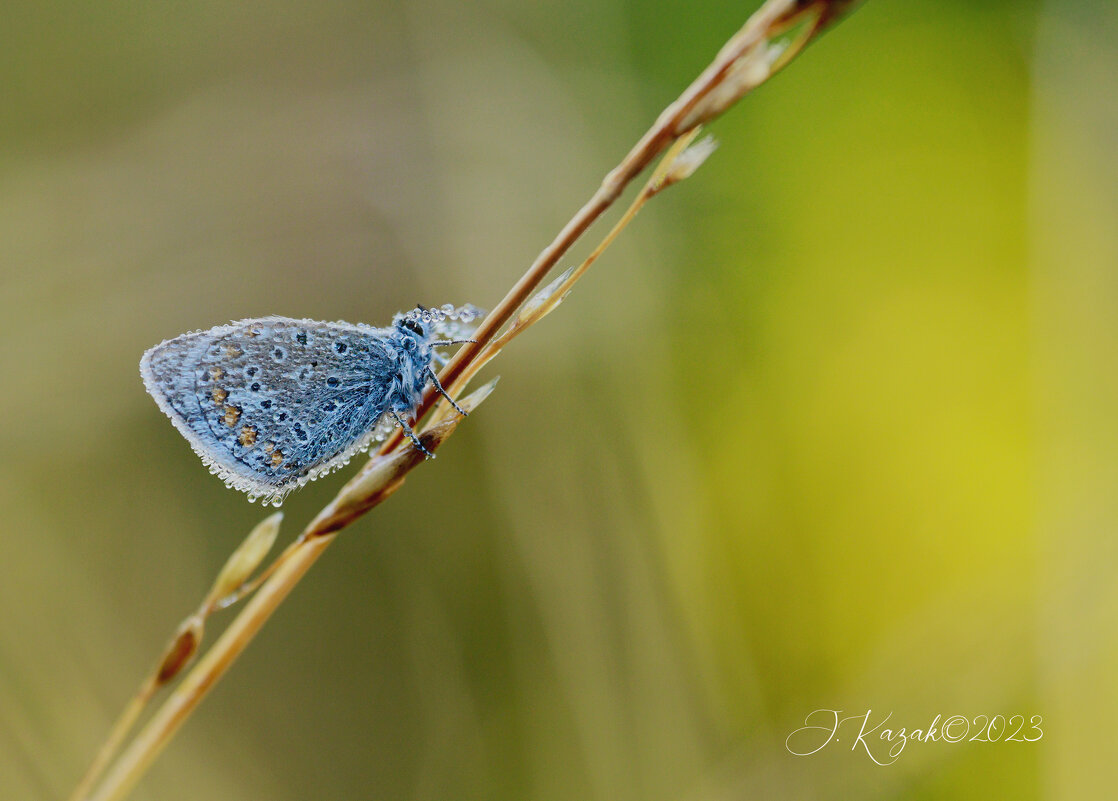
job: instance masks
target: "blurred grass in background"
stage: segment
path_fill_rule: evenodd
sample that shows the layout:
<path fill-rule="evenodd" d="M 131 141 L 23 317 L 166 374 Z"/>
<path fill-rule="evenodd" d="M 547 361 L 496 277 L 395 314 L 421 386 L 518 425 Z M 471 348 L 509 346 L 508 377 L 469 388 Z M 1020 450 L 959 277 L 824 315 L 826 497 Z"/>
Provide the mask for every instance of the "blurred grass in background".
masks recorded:
<path fill-rule="evenodd" d="M 697 177 L 655 201 L 558 314 L 493 365 L 505 381 L 436 463 L 415 473 L 406 490 L 345 535 L 156 765 L 134 798 L 930 799 L 1103 797 L 1116 780 L 1111 725 L 1118 710 L 1115 381 L 1117 13 L 1104 2 L 923 2 L 871 2 L 713 128 L 723 145 Z M 51 2 L 9 8 L 0 39 L 0 356 L 7 378 L 0 393 L 0 536 L 0 797 L 56 799 L 71 789 L 144 669 L 261 511 L 213 480 L 144 393 L 136 367 L 141 352 L 165 337 L 243 317 L 276 314 L 380 323 L 416 302 L 493 304 L 659 111 L 704 65 L 753 8 L 712 2 L 190 4 Z M 911 743 L 896 763 L 882 769 L 841 743 L 805 759 L 787 753 L 784 738 L 815 708 L 893 714 L 893 725 L 925 728 L 936 715 L 1042 714 L 1050 728 L 1039 744 Z M 338 488 L 337 477 L 315 483 L 286 503 L 288 537 Z"/>

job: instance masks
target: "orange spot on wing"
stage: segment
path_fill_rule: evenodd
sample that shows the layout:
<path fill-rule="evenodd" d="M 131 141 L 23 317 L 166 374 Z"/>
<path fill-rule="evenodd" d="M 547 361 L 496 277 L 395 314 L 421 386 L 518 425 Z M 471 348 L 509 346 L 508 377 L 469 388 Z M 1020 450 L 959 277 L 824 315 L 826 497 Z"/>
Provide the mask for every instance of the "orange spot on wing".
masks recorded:
<path fill-rule="evenodd" d="M 227 397 L 227 392 L 223 389 L 218 387 L 214 387 L 211 393 L 211 396 L 215 404 L 223 404 Z"/>
<path fill-rule="evenodd" d="M 257 436 L 256 430 L 250 426 L 243 426 L 238 439 L 241 444 L 247 447 L 255 444 Z"/>
<path fill-rule="evenodd" d="M 228 427 L 232 428 L 236 423 L 240 415 L 240 409 L 231 405 L 224 406 L 224 414 L 222 420 Z"/>

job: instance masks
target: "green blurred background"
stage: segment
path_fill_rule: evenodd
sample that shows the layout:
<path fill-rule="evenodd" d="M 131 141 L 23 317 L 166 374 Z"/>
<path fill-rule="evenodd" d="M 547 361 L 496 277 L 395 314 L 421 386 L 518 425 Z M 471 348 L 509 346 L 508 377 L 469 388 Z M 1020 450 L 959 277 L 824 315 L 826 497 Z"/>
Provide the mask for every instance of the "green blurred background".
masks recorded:
<path fill-rule="evenodd" d="M 1104 0 L 870 2 L 712 128 L 722 146 L 697 176 L 655 200 L 560 309 L 490 368 L 504 377 L 493 397 L 395 498 L 343 534 L 135 790 L 135 799 L 1110 799 L 1118 782 L 1118 423 L 1118 8 Z M 264 513 L 210 476 L 143 390 L 136 365 L 146 347 L 183 331 L 265 314 L 383 323 L 415 302 L 493 304 L 638 136 L 754 8 L 715 0 L 486 2 L 156 3 L 48 1 L 8 5 L 0 32 L 0 509 L 0 798 L 55 799 L 68 793 L 173 627 L 197 603 L 228 553 Z M 914 743 L 886 768 L 849 749 L 855 730 L 811 757 L 792 756 L 784 740 L 816 708 L 892 717 L 890 725 L 924 729 L 937 715 L 1043 715 L 1044 739 L 1034 743 Z M 289 538 L 341 486 L 335 475 L 289 498 L 284 532 Z"/>

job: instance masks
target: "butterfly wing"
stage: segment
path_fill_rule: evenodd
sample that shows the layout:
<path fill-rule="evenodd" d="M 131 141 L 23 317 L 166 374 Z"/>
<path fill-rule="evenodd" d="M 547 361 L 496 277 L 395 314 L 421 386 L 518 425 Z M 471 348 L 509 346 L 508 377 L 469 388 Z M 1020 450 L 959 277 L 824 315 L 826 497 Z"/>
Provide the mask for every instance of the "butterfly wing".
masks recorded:
<path fill-rule="evenodd" d="M 176 337 L 149 350 L 140 361 L 145 387 L 210 469 L 232 487 L 272 502 L 280 502 L 286 493 L 346 463 L 353 454 L 371 445 L 377 421 L 385 411 L 395 365 L 388 331 L 367 326 L 272 317 L 242 321 Z"/>

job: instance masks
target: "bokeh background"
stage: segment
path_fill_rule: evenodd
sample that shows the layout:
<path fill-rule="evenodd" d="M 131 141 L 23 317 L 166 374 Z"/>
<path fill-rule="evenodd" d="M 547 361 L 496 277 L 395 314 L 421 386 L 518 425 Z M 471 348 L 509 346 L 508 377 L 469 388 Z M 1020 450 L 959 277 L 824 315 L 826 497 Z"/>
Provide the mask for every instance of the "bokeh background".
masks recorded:
<path fill-rule="evenodd" d="M 134 799 L 1064 799 L 1111 798 L 1118 781 L 1118 422 L 1118 8 L 1105 0 L 870 2 L 712 128 L 722 146 L 697 176 L 655 200 L 560 309 L 490 367 L 504 377 L 495 394 L 400 494 L 342 535 L 137 788 Z M 493 304 L 665 105 L 694 77 L 754 6 L 709 0 L 162 3 L 47 0 L 9 5 L 0 32 L 0 659 L 0 797 L 56 800 L 71 789 L 150 662 L 262 510 L 211 477 L 143 390 L 136 364 L 146 347 L 184 331 L 265 313 L 380 323 L 416 302 Z M 793 757 L 784 741 L 817 708 L 923 729 L 937 716 L 1043 715 L 1039 743 L 913 743 L 887 768 L 850 749 L 855 730 L 814 756 Z M 289 498 L 284 533 L 290 538 L 342 483 L 335 475 Z"/>

